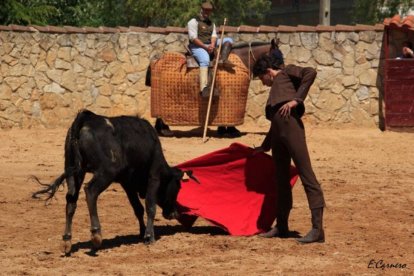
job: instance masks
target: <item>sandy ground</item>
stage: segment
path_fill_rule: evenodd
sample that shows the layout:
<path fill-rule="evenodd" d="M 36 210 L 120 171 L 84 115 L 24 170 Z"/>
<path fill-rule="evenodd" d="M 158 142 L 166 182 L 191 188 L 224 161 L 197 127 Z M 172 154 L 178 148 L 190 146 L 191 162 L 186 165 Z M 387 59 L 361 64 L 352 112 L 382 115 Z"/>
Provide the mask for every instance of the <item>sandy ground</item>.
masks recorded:
<path fill-rule="evenodd" d="M 64 226 L 65 195 L 66 189 L 57 193 L 56 198 L 46 207 L 43 201 L 31 199 L 31 193 L 39 188 L 35 182 L 28 180 L 29 175 L 35 175 L 45 182 L 52 181 L 63 170 L 63 148 L 66 129 L 10 130 L 0 130 L 0 253 L 1 275 L 232 275 L 378 275 L 414 275 L 414 269 L 414 151 L 414 132 L 382 132 L 377 129 L 363 129 L 308 126 L 307 137 L 314 169 L 323 187 L 327 203 L 325 218 L 326 243 L 322 244 L 299 245 L 294 239 L 265 239 L 258 237 L 231 237 L 202 219 L 198 220 L 191 231 L 186 231 L 175 221 L 163 220 L 158 211 L 155 230 L 159 240 L 154 244 L 146 247 L 138 237 L 138 224 L 124 193 L 118 184 L 114 184 L 100 196 L 99 213 L 103 229 L 103 249 L 94 254 L 90 251 L 89 219 L 82 189 L 73 228 L 73 254 L 65 258 L 59 249 Z M 174 165 L 206 153 L 225 147 L 236 141 L 249 145 L 260 145 L 266 129 L 251 129 L 240 127 L 244 135 L 237 139 L 221 139 L 213 137 L 206 144 L 201 141 L 202 130 L 176 129 L 176 137 L 162 139 L 162 144 L 168 161 Z M 302 185 L 298 182 L 294 189 L 294 205 L 290 220 L 290 228 L 303 236 L 310 227 L 310 215 Z M 398 265 L 405 268 L 381 268 L 381 264 Z"/>

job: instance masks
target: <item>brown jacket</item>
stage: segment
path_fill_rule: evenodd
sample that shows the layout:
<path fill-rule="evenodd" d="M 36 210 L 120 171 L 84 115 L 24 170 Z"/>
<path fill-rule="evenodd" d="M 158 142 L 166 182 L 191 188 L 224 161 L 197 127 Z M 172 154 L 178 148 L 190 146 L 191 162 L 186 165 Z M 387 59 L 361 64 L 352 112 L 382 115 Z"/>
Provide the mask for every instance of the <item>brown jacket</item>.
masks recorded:
<path fill-rule="evenodd" d="M 201 18 L 201 16 L 197 18 L 196 18 L 198 22 L 198 39 L 200 39 L 204 44 L 208 44 L 211 43 L 211 39 L 214 27 L 213 23 L 208 18 L 206 19 Z"/>
<path fill-rule="evenodd" d="M 308 92 L 316 77 L 316 70 L 309 67 L 302 67 L 294 65 L 288 65 L 278 73 L 274 79 L 266 106 L 266 117 L 271 120 L 271 115 L 283 104 L 292 100 L 297 100 L 299 104 L 296 108 L 299 116 L 301 117 L 304 112 L 304 107 L 303 102 L 307 96 Z M 270 112 L 271 108 L 273 112 Z"/>

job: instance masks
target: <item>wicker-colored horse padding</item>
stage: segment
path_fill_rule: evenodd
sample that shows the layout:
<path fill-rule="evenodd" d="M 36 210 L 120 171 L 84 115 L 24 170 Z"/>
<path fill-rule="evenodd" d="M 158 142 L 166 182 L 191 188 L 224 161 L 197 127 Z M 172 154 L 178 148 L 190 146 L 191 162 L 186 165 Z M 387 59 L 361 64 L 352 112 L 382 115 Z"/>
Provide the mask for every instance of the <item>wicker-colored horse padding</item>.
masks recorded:
<path fill-rule="evenodd" d="M 172 125 L 188 126 L 193 125 L 203 125 L 205 121 L 208 103 L 208 98 L 202 98 L 199 89 L 199 68 L 187 68 L 186 63 L 186 58 L 183 54 L 171 52 L 167 52 L 159 59 L 151 63 L 151 116 L 163 119 L 167 124 Z M 243 124 L 249 85 L 249 74 L 248 70 L 237 55 L 230 54 L 229 59 L 235 66 L 231 69 L 218 69 L 215 82 L 220 91 L 219 97 L 214 97 L 211 106 L 209 120 L 209 125 L 215 125 L 234 126 Z"/>

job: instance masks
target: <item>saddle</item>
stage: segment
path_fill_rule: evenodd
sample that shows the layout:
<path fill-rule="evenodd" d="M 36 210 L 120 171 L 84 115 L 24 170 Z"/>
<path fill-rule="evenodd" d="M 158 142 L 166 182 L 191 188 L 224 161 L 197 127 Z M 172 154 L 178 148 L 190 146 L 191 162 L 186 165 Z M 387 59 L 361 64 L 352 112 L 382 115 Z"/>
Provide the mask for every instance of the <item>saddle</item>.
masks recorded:
<path fill-rule="evenodd" d="M 190 50 L 186 47 L 187 51 L 185 54 L 187 66 L 187 68 L 197 68 L 199 67 L 199 63 L 198 62 L 192 54 Z"/>

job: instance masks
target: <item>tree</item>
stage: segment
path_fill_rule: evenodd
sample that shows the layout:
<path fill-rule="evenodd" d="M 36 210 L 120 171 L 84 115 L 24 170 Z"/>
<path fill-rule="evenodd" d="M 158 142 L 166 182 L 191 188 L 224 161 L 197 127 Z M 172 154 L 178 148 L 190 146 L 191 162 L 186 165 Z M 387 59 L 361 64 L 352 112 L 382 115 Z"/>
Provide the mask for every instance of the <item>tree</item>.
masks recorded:
<path fill-rule="evenodd" d="M 28 25 L 32 24 L 36 25 L 43 25 L 47 24 L 48 20 L 53 17 L 57 10 L 54 6 L 48 4 L 47 1 L 41 0 L 3 0 L 0 4 L 0 24 L 11 24 Z"/>
<path fill-rule="evenodd" d="M 18 24 L 25 25 L 29 24 L 50 25 L 93 26 L 106 26 L 110 27 L 123 26 L 139 26 L 143 27 L 154 26 L 164 27 L 169 26 L 185 27 L 187 22 L 193 17 L 199 13 L 202 0 L 87 0 L 4 0 L 0 5 L 0 24 Z M 255 24 L 264 18 L 266 13 L 269 9 L 271 4 L 271 0 L 211 0 L 216 9 L 213 15 L 213 19 L 219 26 L 225 17 L 227 17 L 230 25 L 251 24 Z"/>
<path fill-rule="evenodd" d="M 264 19 L 267 12 L 270 11 L 271 1 L 263 0 L 246 1 L 244 0 L 235 0 L 231 1 L 225 0 L 218 0 L 214 1 L 216 9 L 216 11 L 213 17 L 216 19 L 216 23 L 222 22 L 226 16 L 229 21 L 229 24 L 234 26 L 246 24 L 249 25 L 256 25 Z"/>
<path fill-rule="evenodd" d="M 368 24 L 372 24 L 381 23 L 386 18 L 394 16 L 396 14 L 405 14 L 414 4 L 412 0 L 355 0 L 355 3 L 353 13 L 353 18 L 355 23 Z"/>
<path fill-rule="evenodd" d="M 118 7 L 117 12 L 123 19 L 116 22 L 105 20 L 106 26 L 129 25 L 146 27 L 151 26 L 157 26 L 161 27 L 170 26 L 185 27 L 188 21 L 200 12 L 201 0 L 154 0 L 150 1 L 146 0 L 123 0 L 123 7 Z M 238 0 L 217 0 L 212 2 L 215 7 L 215 11 L 212 17 L 218 25 L 226 16 L 232 25 L 247 24 L 264 18 L 266 12 L 270 7 L 271 1 L 267 0 L 253 0 L 248 1 Z M 104 9 L 104 14 L 114 14 L 114 7 Z M 107 0 L 106 3 L 112 2 Z M 106 16 L 103 18 L 111 18 Z"/>

